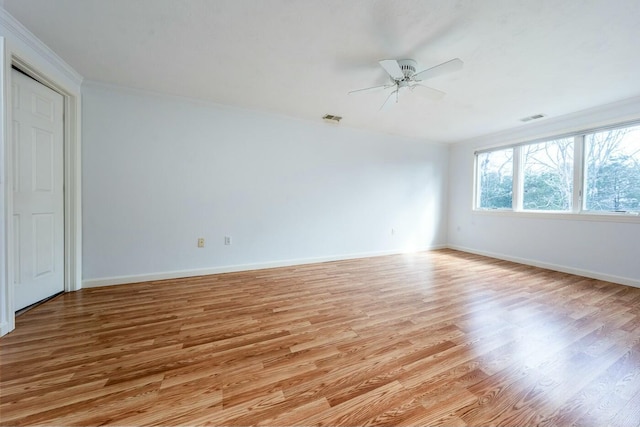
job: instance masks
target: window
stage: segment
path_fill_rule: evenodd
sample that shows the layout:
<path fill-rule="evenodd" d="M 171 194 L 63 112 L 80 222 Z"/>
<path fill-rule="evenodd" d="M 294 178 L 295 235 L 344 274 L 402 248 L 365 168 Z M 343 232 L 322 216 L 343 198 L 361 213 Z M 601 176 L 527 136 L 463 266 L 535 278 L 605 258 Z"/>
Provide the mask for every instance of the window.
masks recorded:
<path fill-rule="evenodd" d="M 479 192 L 478 207 L 485 209 L 503 209 L 512 207 L 513 167 L 513 148 L 498 150 L 479 154 L 477 159 L 478 171 Z"/>
<path fill-rule="evenodd" d="M 517 211 L 546 211 L 576 213 L 640 214 L 640 125 L 622 126 L 601 129 L 553 139 L 520 144 L 476 153 L 476 209 L 511 209 Z"/>
<path fill-rule="evenodd" d="M 585 142 L 586 159 L 585 168 L 585 209 L 590 211 L 609 212 L 640 211 L 640 126 L 610 130 L 586 135 Z"/>
<path fill-rule="evenodd" d="M 538 210 L 567 211 L 571 210 L 573 197 L 574 141 L 572 137 L 557 140 L 525 145 L 521 149 L 523 153 L 523 210 Z"/>

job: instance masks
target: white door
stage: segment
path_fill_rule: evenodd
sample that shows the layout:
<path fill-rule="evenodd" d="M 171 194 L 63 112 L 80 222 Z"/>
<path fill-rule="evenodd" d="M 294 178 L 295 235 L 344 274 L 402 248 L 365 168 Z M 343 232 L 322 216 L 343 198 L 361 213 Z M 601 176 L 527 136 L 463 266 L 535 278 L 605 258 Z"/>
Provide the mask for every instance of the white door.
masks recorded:
<path fill-rule="evenodd" d="M 14 304 L 16 311 L 64 290 L 64 222 L 63 187 L 63 96 L 17 71 L 12 69 L 13 155 L 13 214 Z"/>

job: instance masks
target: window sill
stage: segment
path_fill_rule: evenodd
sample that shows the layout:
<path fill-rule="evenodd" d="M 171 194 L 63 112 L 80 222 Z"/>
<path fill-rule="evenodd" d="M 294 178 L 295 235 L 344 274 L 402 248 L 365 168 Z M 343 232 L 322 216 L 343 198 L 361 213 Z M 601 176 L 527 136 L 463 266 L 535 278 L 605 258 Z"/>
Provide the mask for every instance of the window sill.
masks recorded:
<path fill-rule="evenodd" d="M 589 213 L 585 212 L 579 213 L 557 212 L 535 211 L 516 211 L 505 209 L 473 209 L 472 213 L 482 215 L 505 217 L 527 218 L 546 219 L 570 220 L 601 222 L 635 223 L 640 224 L 640 215 L 628 213 Z"/>

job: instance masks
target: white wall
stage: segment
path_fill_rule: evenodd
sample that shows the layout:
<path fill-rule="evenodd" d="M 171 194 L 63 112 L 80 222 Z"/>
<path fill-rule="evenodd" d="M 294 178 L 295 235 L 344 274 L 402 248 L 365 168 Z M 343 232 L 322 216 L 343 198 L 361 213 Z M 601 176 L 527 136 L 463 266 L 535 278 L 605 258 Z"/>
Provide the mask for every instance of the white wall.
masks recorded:
<path fill-rule="evenodd" d="M 371 133 L 324 123 L 319 118 L 317 123 L 93 83 L 83 85 L 83 251 L 85 287 L 136 280 L 341 258 L 428 248 L 446 244 L 446 183 L 449 147 L 400 137 Z M 196 248 L 196 238 L 205 237 L 206 248 Z M 232 236 L 232 246 L 224 246 L 224 236 Z"/>
<path fill-rule="evenodd" d="M 448 240 L 451 247 L 496 257 L 636 286 L 640 286 L 640 218 L 623 220 L 619 222 L 584 218 L 554 218 L 548 214 L 540 216 L 524 213 L 472 212 L 474 151 L 480 148 L 529 140 L 597 126 L 640 118 L 640 97 L 623 102 L 543 122 L 534 126 L 525 126 L 506 132 L 453 145 L 450 152 L 450 182 Z"/>

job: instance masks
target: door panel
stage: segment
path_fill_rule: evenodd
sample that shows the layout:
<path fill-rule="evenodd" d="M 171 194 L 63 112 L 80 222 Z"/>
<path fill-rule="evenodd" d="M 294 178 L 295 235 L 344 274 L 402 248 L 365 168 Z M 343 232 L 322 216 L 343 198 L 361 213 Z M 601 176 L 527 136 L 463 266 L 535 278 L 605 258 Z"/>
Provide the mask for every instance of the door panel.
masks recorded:
<path fill-rule="evenodd" d="M 55 236 L 54 223 L 54 215 L 48 213 L 32 214 L 33 238 L 33 251 L 31 255 L 34 260 L 34 277 L 37 278 L 46 274 L 53 273 L 54 269 L 55 255 L 54 250 L 55 246 L 54 241 Z"/>
<path fill-rule="evenodd" d="M 54 142 L 54 135 L 49 132 L 35 128 L 33 138 L 32 156 L 33 192 L 46 192 L 51 193 L 54 189 L 54 185 L 53 173 L 55 169 Z"/>
<path fill-rule="evenodd" d="M 63 200 L 63 99 L 61 95 L 19 72 L 13 70 L 13 112 L 14 228 L 14 285 L 15 309 L 18 310 L 64 290 L 64 223 Z"/>

